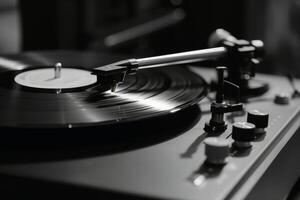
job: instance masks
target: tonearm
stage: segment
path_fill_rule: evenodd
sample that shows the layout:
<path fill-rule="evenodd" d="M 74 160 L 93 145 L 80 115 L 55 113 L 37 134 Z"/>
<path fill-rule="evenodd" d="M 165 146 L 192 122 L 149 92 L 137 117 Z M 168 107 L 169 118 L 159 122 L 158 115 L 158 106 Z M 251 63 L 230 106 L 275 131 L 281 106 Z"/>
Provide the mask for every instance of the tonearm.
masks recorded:
<path fill-rule="evenodd" d="M 150 68 L 168 66 L 178 64 L 182 64 L 191 63 L 208 60 L 216 61 L 218 65 L 225 65 L 228 69 L 228 75 L 227 80 L 241 87 L 241 90 L 249 88 L 248 83 L 249 79 L 255 75 L 253 66 L 259 63 L 263 55 L 264 43 L 259 40 L 246 41 L 237 39 L 231 35 L 226 31 L 222 29 L 217 29 L 210 37 L 210 44 L 211 48 L 204 49 L 184 52 L 172 54 L 150 57 L 136 59 L 134 58 L 125 60 L 99 67 L 93 69 L 93 74 L 97 75 L 98 80 L 101 84 L 110 85 L 112 91 L 115 91 L 118 84 L 122 83 L 127 75 L 136 73 L 139 70 Z"/>

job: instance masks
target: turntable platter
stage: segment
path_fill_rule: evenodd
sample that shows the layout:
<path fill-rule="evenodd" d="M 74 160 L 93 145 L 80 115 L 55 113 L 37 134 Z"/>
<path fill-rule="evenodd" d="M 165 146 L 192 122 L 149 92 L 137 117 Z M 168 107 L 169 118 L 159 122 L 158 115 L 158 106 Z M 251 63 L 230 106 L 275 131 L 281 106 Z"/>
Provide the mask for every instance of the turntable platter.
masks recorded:
<path fill-rule="evenodd" d="M 46 53 L 33 53 L 23 54 L 12 57 L 7 56 L 0 59 L 0 109 L 4 118 L 0 120 L 0 127 L 35 128 L 52 128 L 94 126 L 117 123 L 127 121 L 133 121 L 175 112 L 196 103 L 206 95 L 206 83 L 202 78 L 190 71 L 184 67 L 173 66 L 169 67 L 143 70 L 134 75 L 128 76 L 115 92 L 106 91 L 102 92 L 96 87 L 84 87 L 84 89 L 67 90 L 56 93 L 43 90 L 33 90 L 29 89 L 20 83 L 20 76 L 34 68 L 44 70 L 57 62 L 62 62 L 64 66 L 80 69 L 87 71 L 104 64 L 112 62 L 114 59 L 108 60 L 108 56 L 97 53 L 69 52 L 64 52 Z"/>

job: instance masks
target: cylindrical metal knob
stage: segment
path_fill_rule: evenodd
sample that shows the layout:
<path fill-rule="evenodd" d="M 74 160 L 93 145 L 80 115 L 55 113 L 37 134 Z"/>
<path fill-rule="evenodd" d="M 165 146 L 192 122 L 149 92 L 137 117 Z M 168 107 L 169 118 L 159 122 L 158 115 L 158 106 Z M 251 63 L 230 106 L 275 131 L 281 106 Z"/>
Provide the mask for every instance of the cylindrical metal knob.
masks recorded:
<path fill-rule="evenodd" d="M 222 139 L 215 137 L 209 137 L 204 140 L 205 148 L 206 161 L 209 163 L 214 164 L 224 164 L 226 163 L 226 159 L 229 155 L 230 151 L 230 142 L 224 139 Z"/>
<path fill-rule="evenodd" d="M 251 123 L 255 125 L 255 137 L 257 138 L 266 133 L 265 129 L 268 125 L 269 118 L 269 114 L 267 113 L 263 113 L 257 110 L 250 110 L 252 111 L 248 111 L 247 118 L 247 122 Z"/>
<path fill-rule="evenodd" d="M 269 114 L 267 113 L 263 113 L 257 110 L 250 110 L 252 111 L 248 111 L 247 120 L 247 122 L 254 124 L 256 127 L 257 128 L 266 128 L 268 125 L 269 118 Z"/>
<path fill-rule="evenodd" d="M 236 122 L 233 124 L 232 131 L 232 137 L 234 140 L 236 145 L 240 147 L 250 147 L 251 145 L 250 141 L 254 140 L 255 136 L 254 129 L 255 131 L 255 125 L 251 123 L 245 122 Z"/>
<path fill-rule="evenodd" d="M 289 104 L 290 98 L 290 96 L 288 94 L 284 93 L 278 93 L 280 94 L 276 94 L 274 101 L 276 104 L 285 105 Z"/>

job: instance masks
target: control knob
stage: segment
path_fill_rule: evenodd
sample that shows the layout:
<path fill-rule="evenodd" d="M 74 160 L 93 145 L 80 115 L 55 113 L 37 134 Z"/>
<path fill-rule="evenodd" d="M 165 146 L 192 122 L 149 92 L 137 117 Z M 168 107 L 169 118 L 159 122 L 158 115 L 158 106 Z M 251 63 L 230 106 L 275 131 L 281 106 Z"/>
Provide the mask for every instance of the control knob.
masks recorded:
<path fill-rule="evenodd" d="M 268 127 L 269 115 L 268 113 L 263 113 L 257 110 L 250 110 L 252 111 L 248 111 L 247 118 L 247 122 L 251 123 L 255 125 L 255 132 L 254 130 L 255 137 L 258 137 L 263 134 L 266 133 L 265 128 L 267 128 Z"/>
<path fill-rule="evenodd" d="M 230 142 L 224 139 L 219 138 L 215 137 L 209 137 L 204 140 L 205 148 L 206 162 L 210 163 L 211 164 L 221 165 L 226 163 L 227 159 L 225 159 L 229 156 L 230 150 Z"/>
<path fill-rule="evenodd" d="M 237 147 L 246 148 L 251 147 L 251 141 L 253 141 L 255 137 L 254 131 L 255 129 L 255 125 L 251 123 L 247 122 L 236 122 L 233 124 L 232 131 L 232 138 L 234 139 L 234 143 L 233 144 Z"/>
<path fill-rule="evenodd" d="M 284 105 L 288 105 L 290 101 L 290 96 L 286 93 L 280 93 L 275 95 L 275 99 L 274 100 L 275 104 Z"/>

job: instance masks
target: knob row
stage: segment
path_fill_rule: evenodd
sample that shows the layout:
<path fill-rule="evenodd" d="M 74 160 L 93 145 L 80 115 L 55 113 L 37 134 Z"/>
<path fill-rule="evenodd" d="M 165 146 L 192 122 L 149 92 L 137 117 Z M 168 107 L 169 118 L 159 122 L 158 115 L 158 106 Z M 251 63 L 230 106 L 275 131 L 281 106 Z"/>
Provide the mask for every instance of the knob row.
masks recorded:
<path fill-rule="evenodd" d="M 269 114 L 263 113 L 256 110 L 253 110 L 248 112 L 247 118 L 247 122 L 234 122 L 232 129 L 232 137 L 234 141 L 234 145 L 238 147 L 246 148 L 251 147 L 251 141 L 258 137 L 262 134 L 265 133 L 265 129 L 268 125 Z M 206 161 L 213 164 L 226 164 L 226 159 L 229 155 L 230 151 L 230 142 L 227 140 L 215 137 L 209 137 L 204 140 L 205 148 Z"/>

